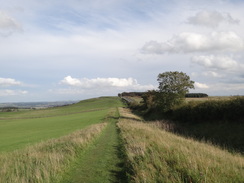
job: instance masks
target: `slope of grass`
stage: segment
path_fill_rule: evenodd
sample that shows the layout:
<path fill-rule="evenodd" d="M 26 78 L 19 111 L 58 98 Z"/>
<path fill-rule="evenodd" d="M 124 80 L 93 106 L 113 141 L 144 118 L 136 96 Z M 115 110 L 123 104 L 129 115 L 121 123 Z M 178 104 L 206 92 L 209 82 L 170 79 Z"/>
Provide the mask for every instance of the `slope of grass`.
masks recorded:
<path fill-rule="evenodd" d="M 56 139 L 49 140 L 33 146 L 28 147 L 24 149 L 16 151 L 6 154 L 0 154 L 0 162 L 1 166 L 0 171 L 0 183 L 25 183 L 29 182 L 34 183 L 52 183 L 58 181 L 61 177 L 66 168 L 70 166 L 70 162 L 74 160 L 75 157 L 83 151 L 88 144 L 89 144 L 99 135 L 106 125 L 104 122 L 99 124 L 93 125 L 85 129 L 78 131 L 66 136 Z"/>
<path fill-rule="evenodd" d="M 112 97 L 105 97 L 101 98 L 93 99 L 82 101 L 80 103 L 69 106 L 53 108 L 42 110 L 31 111 L 22 113 L 8 113 L 13 115 L 8 118 L 18 118 L 22 115 L 29 118 L 26 119 L 8 119 L 0 120 L 0 152 L 10 151 L 32 144 L 51 138 L 56 138 L 71 133 L 71 132 L 85 127 L 92 124 L 99 123 L 104 119 L 111 107 L 119 106 L 121 104 L 118 98 Z M 44 117 L 49 115 L 51 115 L 56 114 L 52 117 Z M 32 118 L 32 116 L 39 116 L 39 118 Z M 76 113 L 80 111 L 84 112 Z"/>
<path fill-rule="evenodd" d="M 73 165 L 64 177 L 61 183 L 77 183 L 82 182 L 89 183 L 104 182 L 102 183 L 111 182 L 127 182 L 125 176 L 123 166 L 124 164 L 124 160 L 121 156 L 121 140 L 119 134 L 117 130 L 116 123 L 118 119 L 118 112 L 114 111 L 105 121 L 109 123 L 106 128 L 103 132 L 99 139 L 96 140 L 95 144 L 88 149 L 85 153 L 81 155 L 77 161 Z"/>
<path fill-rule="evenodd" d="M 172 182 L 231 182 L 240 183 L 244 182 L 244 156 L 237 154 L 233 154 L 208 144 L 197 142 L 191 139 L 187 139 L 156 128 L 128 117 L 128 111 L 120 110 L 121 114 L 125 118 L 121 118 L 119 124 L 125 145 L 128 162 L 127 166 L 129 170 L 128 173 L 130 176 L 131 182 Z"/>
<path fill-rule="evenodd" d="M 49 117 L 62 116 L 71 114 L 82 113 L 89 111 L 91 111 L 105 109 L 119 105 L 119 100 L 118 102 L 117 97 L 99 97 L 101 98 L 96 98 L 84 100 L 78 103 L 66 106 L 56 107 L 43 109 L 33 110 L 23 110 L 12 112 L 0 112 L 0 119 L 4 120 L 5 119 L 18 119 L 37 118 L 42 118 Z"/>

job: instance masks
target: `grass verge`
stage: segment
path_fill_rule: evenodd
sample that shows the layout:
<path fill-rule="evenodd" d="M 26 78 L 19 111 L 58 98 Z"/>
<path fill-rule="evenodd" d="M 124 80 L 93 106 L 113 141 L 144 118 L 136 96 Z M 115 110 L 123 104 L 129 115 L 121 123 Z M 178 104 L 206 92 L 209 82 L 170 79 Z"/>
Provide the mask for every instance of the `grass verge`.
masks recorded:
<path fill-rule="evenodd" d="M 99 124 L 93 125 L 79 131 L 77 131 L 69 135 L 56 139 L 49 140 L 27 148 L 6 154 L 0 154 L 0 182 L 7 183 L 25 183 L 29 182 L 42 183 L 52 183 L 57 181 L 61 176 L 66 168 L 70 166 L 70 162 L 82 152 L 86 146 L 90 143 L 99 135 L 106 125 L 104 122 Z"/>
<path fill-rule="evenodd" d="M 124 139 L 127 158 L 128 175 L 130 176 L 131 182 L 146 182 L 148 183 L 155 182 L 230 182 L 240 183 L 244 182 L 244 157 L 239 154 L 233 154 L 213 146 L 195 141 L 191 139 L 187 139 L 170 133 L 151 126 L 148 124 L 140 122 L 136 119 L 128 118 L 128 111 L 121 111 L 122 118 L 118 124 Z"/>

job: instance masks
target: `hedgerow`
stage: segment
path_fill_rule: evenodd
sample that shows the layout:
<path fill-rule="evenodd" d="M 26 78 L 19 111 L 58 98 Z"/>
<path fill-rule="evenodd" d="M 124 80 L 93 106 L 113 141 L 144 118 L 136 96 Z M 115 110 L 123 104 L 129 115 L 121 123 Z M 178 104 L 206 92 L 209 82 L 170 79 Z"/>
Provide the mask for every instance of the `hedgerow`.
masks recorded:
<path fill-rule="evenodd" d="M 190 122 L 194 122 L 215 121 L 225 121 L 238 122 L 242 121 L 243 123 L 244 111 L 244 97 L 235 97 L 235 98 L 228 100 L 214 100 L 202 102 L 190 102 L 176 108 L 172 109 L 171 114 L 172 118 L 179 121 Z"/>

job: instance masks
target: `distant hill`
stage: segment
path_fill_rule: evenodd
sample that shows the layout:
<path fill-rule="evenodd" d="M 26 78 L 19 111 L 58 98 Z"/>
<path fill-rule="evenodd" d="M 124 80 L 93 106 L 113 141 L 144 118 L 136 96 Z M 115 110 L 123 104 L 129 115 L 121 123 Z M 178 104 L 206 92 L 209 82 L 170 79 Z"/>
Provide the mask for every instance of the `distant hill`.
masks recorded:
<path fill-rule="evenodd" d="M 26 102 L 10 103 L 0 103 L 0 108 L 43 108 L 54 107 L 59 106 L 68 105 L 79 102 L 80 101 L 58 101 L 56 102 Z"/>

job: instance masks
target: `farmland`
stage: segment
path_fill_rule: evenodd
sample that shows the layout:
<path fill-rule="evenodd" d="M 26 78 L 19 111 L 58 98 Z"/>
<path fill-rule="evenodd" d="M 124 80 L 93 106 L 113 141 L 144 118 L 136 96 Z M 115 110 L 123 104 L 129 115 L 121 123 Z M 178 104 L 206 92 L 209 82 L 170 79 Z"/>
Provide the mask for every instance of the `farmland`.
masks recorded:
<path fill-rule="evenodd" d="M 208 143 L 198 141 L 174 134 L 163 129 L 160 122 L 147 122 L 143 118 L 132 113 L 121 101 L 118 97 L 101 97 L 82 101 L 78 103 L 66 106 L 43 109 L 8 112 L 4 112 L 0 113 L 0 163 L 2 168 L 0 170 L 0 182 L 14 183 L 37 182 L 44 183 L 55 182 L 59 183 L 72 182 L 76 183 L 81 182 L 185 182 L 244 182 L 244 156 L 235 152 L 231 153 L 223 149 Z"/>

